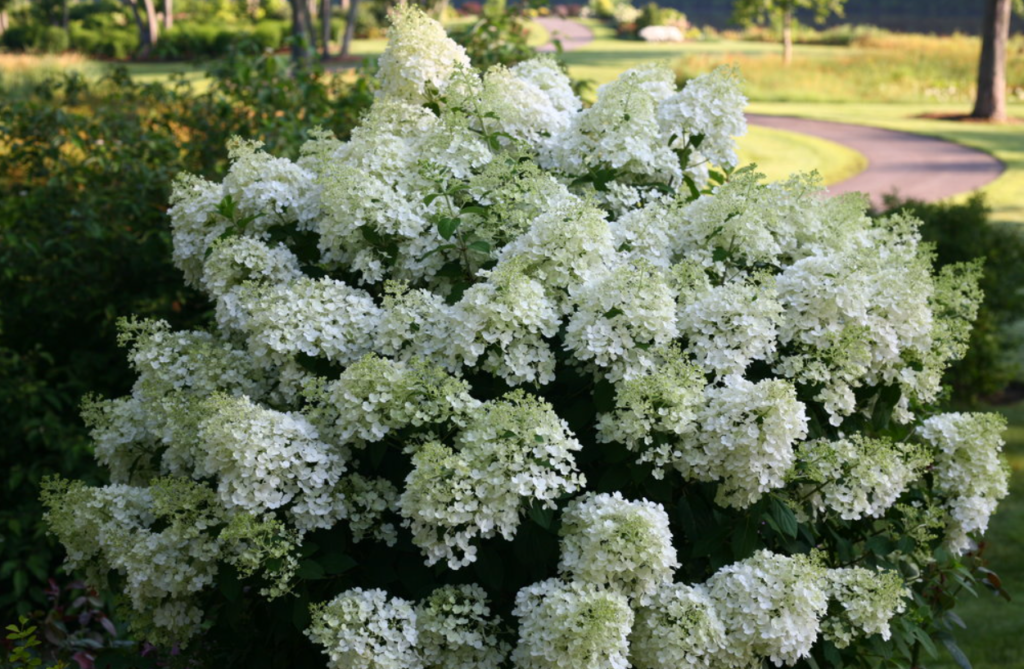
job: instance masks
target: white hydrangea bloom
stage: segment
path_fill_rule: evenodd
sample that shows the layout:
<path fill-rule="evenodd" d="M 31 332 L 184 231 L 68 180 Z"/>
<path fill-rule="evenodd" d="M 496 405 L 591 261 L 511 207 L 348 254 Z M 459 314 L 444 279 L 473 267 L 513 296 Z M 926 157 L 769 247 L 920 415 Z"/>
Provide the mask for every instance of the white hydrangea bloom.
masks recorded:
<path fill-rule="evenodd" d="M 823 635 L 840 648 L 847 647 L 856 637 L 879 634 L 884 641 L 891 638 L 890 620 L 905 609 L 910 593 L 899 574 L 893 571 L 874 571 L 858 567 L 828 570 L 829 597 L 838 601 L 842 607 L 842 613 L 837 616 L 830 616 L 823 622 Z"/>
<path fill-rule="evenodd" d="M 227 508 L 238 507 L 257 514 L 287 507 L 288 516 L 298 529 L 331 528 L 344 514 L 345 508 L 334 488 L 346 469 L 344 454 L 320 441 L 316 428 L 301 415 L 263 408 L 244 398 L 218 398 L 211 400 L 212 414 L 201 423 L 200 435 L 207 455 L 199 465 L 202 476 L 216 476 L 218 495 Z"/>
<path fill-rule="evenodd" d="M 413 542 L 423 550 L 429 565 L 446 558 L 449 568 L 458 569 L 476 560 L 476 547 L 471 543 L 476 537 L 487 538 L 499 534 L 508 541 L 514 537 L 526 504 L 534 503 L 553 509 L 555 498 L 579 490 L 586 482 L 577 471 L 573 456 L 581 447 L 549 405 L 519 391 L 515 391 L 502 400 L 485 403 L 473 412 L 467 426 L 456 436 L 456 449 L 434 442 L 420 446 L 413 455 L 413 469 L 406 479 L 406 487 L 399 502 L 400 510 L 413 534 Z"/>
<path fill-rule="evenodd" d="M 573 118 L 571 125 L 541 157 L 542 166 L 556 169 L 570 176 L 581 176 L 598 169 L 612 169 L 624 174 L 669 184 L 678 182 L 683 178 L 678 159 L 661 136 L 656 113 L 657 101 L 648 89 L 649 74 L 644 68 L 625 72 L 616 80 L 599 88 L 597 102 Z"/>
<path fill-rule="evenodd" d="M 988 522 L 999 501 L 1008 494 L 1009 468 L 1000 455 L 1004 444 L 1002 434 L 1006 427 L 1006 420 L 997 414 L 967 413 L 949 413 L 934 416 L 924 421 L 919 431 L 920 437 L 935 450 L 934 483 L 936 491 L 945 498 L 945 505 L 949 515 L 947 541 L 954 552 L 963 553 L 972 548 L 971 534 L 982 534 L 987 530 Z"/>
<path fill-rule="evenodd" d="M 797 400 L 794 387 L 783 380 L 765 380 L 755 384 L 740 377 L 726 377 L 724 385 L 707 387 L 706 404 L 699 415 L 699 431 L 684 438 L 676 454 L 675 466 L 685 477 L 708 481 L 721 481 L 715 501 L 723 505 L 744 508 L 754 503 L 766 492 L 783 487 L 788 473 L 795 461 L 794 444 L 806 436 L 808 422 L 803 404 Z"/>
<path fill-rule="evenodd" d="M 724 567 L 714 574 L 707 582 L 708 593 L 725 628 L 727 641 L 723 649 L 722 659 L 725 666 L 740 667 L 754 666 L 761 658 L 770 659 L 776 666 L 791 665 L 808 655 L 819 634 L 821 620 L 826 611 L 828 600 L 827 570 L 806 556 L 787 557 L 762 550 L 746 560 Z"/>
<path fill-rule="evenodd" d="M 396 597 L 389 597 L 385 591 L 378 589 L 368 590 L 353 588 L 342 593 L 329 602 L 313 605 L 311 609 L 312 623 L 305 633 L 314 642 L 324 647 L 324 654 L 331 658 L 328 666 L 332 669 L 424 669 L 424 665 L 416 649 L 418 640 L 416 613 L 411 603 Z"/>
<path fill-rule="evenodd" d="M 616 388 L 615 411 L 599 415 L 597 425 L 599 442 L 619 441 L 640 454 L 639 462 L 651 462 L 654 466 L 653 475 L 660 480 L 665 471 L 678 456 L 674 455 L 679 438 L 696 430 L 698 412 L 704 404 L 705 379 L 702 370 L 686 358 L 677 345 L 656 352 L 658 361 L 648 373 L 618 382 Z"/>
<path fill-rule="evenodd" d="M 634 615 L 625 596 L 595 584 L 575 581 L 564 582 L 554 578 L 521 589 L 517 595 L 513 615 L 519 618 L 519 641 L 511 655 L 516 669 L 628 669 L 629 635 Z"/>
<path fill-rule="evenodd" d="M 455 307 L 454 316 L 460 327 L 453 331 L 453 344 L 462 357 L 464 366 L 471 367 L 483 356 L 482 368 L 502 377 L 512 386 L 528 382 L 548 383 L 554 379 L 554 355 L 543 338 L 555 336 L 560 323 L 558 310 L 545 293 L 544 286 L 524 273 L 525 261 L 514 260 L 499 265 L 493 272 L 485 273 L 485 280 L 470 287 Z"/>
<path fill-rule="evenodd" d="M 888 439 L 872 439 L 859 434 L 835 441 L 815 440 L 802 443 L 797 448 L 797 456 L 803 474 L 811 481 L 800 488 L 809 495 L 809 502 L 820 512 L 833 511 L 845 520 L 855 520 L 867 517 L 880 517 L 891 507 L 931 462 L 930 456 L 920 447 L 905 443 L 895 443 Z"/>
<path fill-rule="evenodd" d="M 618 491 L 612 494 L 588 494 L 575 499 L 566 506 L 562 512 L 560 573 L 569 578 L 608 586 L 644 604 L 663 583 L 671 582 L 674 572 L 679 566 L 667 515 L 662 505 L 645 500 L 626 501 Z"/>
<path fill-rule="evenodd" d="M 582 102 L 572 89 L 572 81 L 561 69 L 557 61 L 551 55 L 544 55 L 516 64 L 512 69 L 512 73 L 521 79 L 529 82 L 538 88 L 547 96 L 555 110 L 562 115 L 568 122 L 574 114 L 578 113 L 582 106 Z"/>
<path fill-rule="evenodd" d="M 510 141 L 521 140 L 537 150 L 548 144 L 552 136 L 564 131 L 569 125 L 571 117 L 555 107 L 550 97 L 539 87 L 531 81 L 517 76 L 516 72 L 499 65 L 489 69 L 484 75 L 477 122 L 484 133 L 500 131 L 511 136 L 512 140 L 499 135 L 499 141 L 507 145 Z"/>
<path fill-rule="evenodd" d="M 481 404 L 470 396 L 468 384 L 449 375 L 441 369 L 419 361 L 398 362 L 370 354 L 346 368 L 338 379 L 324 386 L 319 398 L 331 424 L 330 429 L 334 441 L 361 447 L 367 442 L 378 442 L 391 432 L 409 426 L 419 427 L 456 418 Z"/>
<path fill-rule="evenodd" d="M 747 98 L 741 93 L 741 83 L 737 69 L 721 66 L 711 72 L 689 80 L 681 91 L 675 93 L 673 80 L 672 94 L 659 100 L 657 115 L 662 135 L 673 148 L 693 148 L 698 156 L 718 166 L 732 168 L 739 164 L 734 138 L 747 134 L 747 123 L 743 111 L 747 104 Z M 691 158 L 691 164 L 701 161 Z"/>
<path fill-rule="evenodd" d="M 566 327 L 565 346 L 581 361 L 594 363 L 612 382 L 635 377 L 653 366 L 653 358 L 647 349 L 667 345 L 678 336 L 675 296 L 663 274 L 650 265 L 641 262 L 635 266 L 621 265 L 605 273 L 595 273 L 584 283 L 570 288 L 570 296 L 577 306 Z"/>
<path fill-rule="evenodd" d="M 172 257 L 176 267 L 181 270 L 188 285 L 197 286 L 201 277 L 206 250 L 231 227 L 229 222 L 216 213 L 218 205 L 224 198 L 224 187 L 187 173 L 180 173 L 174 180 L 168 213 L 171 220 L 173 251 Z"/>
<path fill-rule="evenodd" d="M 545 208 L 535 217 L 526 231 L 500 250 L 499 257 L 503 262 L 512 262 L 524 268 L 525 273 L 536 279 L 563 311 L 572 307 L 566 292 L 570 286 L 579 284 L 592 274 L 601 272 L 613 261 L 614 251 L 611 234 L 604 211 L 567 193 L 565 198 L 546 203 Z"/>
<path fill-rule="evenodd" d="M 444 586 L 432 592 L 430 597 L 415 606 L 418 635 L 418 647 L 425 669 L 500 669 L 504 664 L 510 650 L 507 643 L 499 640 L 498 620 L 492 616 L 485 591 L 477 585 L 461 585 L 457 586 Z"/>
<path fill-rule="evenodd" d="M 461 359 L 450 344 L 453 337 L 452 333 L 458 326 L 453 307 L 447 305 L 442 297 L 428 290 L 421 289 L 407 290 L 406 284 L 388 284 L 382 307 L 382 314 L 374 339 L 379 352 L 406 361 L 416 358 L 431 362 L 453 372 L 461 368 Z"/>
<path fill-rule="evenodd" d="M 374 334 L 381 314 L 380 309 L 366 292 L 349 287 L 343 282 L 326 278 L 316 280 L 303 277 L 293 282 L 263 287 L 255 286 L 244 292 L 240 302 L 246 314 L 246 325 L 249 350 L 255 357 L 280 363 L 299 353 L 343 363 L 353 362 L 372 350 Z"/>
<path fill-rule="evenodd" d="M 702 585 L 692 586 L 679 583 L 665 583 L 657 590 L 649 603 L 636 611 L 636 619 L 630 637 L 630 659 L 635 669 L 678 669 L 682 667 L 705 669 L 721 666 L 719 659 L 727 642 L 725 628 L 706 589 Z"/>
<path fill-rule="evenodd" d="M 299 279 L 302 275 L 297 257 L 283 244 L 272 247 L 261 240 L 251 237 L 231 237 L 214 243 L 204 265 L 201 284 L 204 291 L 215 300 L 216 318 L 218 325 L 226 330 L 244 330 L 246 326 L 246 312 L 242 307 L 241 300 L 248 283 L 263 285 L 285 284 Z"/>
<path fill-rule="evenodd" d="M 394 546 L 397 542 L 397 529 L 393 523 L 381 520 L 386 513 L 397 512 L 399 494 L 395 486 L 384 478 L 368 478 L 358 473 L 352 473 L 341 478 L 337 487 L 337 494 L 345 509 L 345 517 L 352 532 L 354 542 L 359 543 L 368 535 L 389 546 Z"/>
<path fill-rule="evenodd" d="M 753 360 L 770 361 L 775 355 L 777 329 L 783 310 L 776 298 L 773 278 L 764 276 L 758 276 L 746 281 L 735 281 L 716 286 L 707 286 L 699 292 L 688 294 L 681 290 L 679 298 L 678 327 L 689 343 L 687 349 L 704 368 L 720 376 L 742 374 Z"/>
<path fill-rule="evenodd" d="M 315 174 L 285 158 L 274 157 L 261 150 L 262 142 L 235 137 L 228 143 L 229 158 L 231 165 L 223 182 L 224 194 L 232 198 L 241 217 L 257 217 L 257 226 L 262 229 L 275 225 L 293 223 L 300 229 L 311 229 L 320 215 L 319 192 Z"/>
<path fill-rule="evenodd" d="M 443 92 L 454 73 L 460 68 L 470 68 L 470 62 L 465 50 L 448 37 L 441 24 L 428 18 L 419 7 L 402 4 L 392 11 L 388 45 L 378 61 L 378 77 L 380 81 L 380 95 L 397 98 L 415 104 L 420 104 Z"/>

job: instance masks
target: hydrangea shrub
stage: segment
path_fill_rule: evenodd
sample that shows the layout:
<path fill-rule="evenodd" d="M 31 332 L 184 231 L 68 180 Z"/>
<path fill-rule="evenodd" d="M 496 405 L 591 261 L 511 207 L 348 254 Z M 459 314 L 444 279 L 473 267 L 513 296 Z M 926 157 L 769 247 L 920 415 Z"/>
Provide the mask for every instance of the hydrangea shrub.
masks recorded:
<path fill-rule="evenodd" d="M 955 584 L 972 582 L 968 556 L 1007 487 L 998 417 L 938 412 L 942 372 L 963 353 L 979 297 L 976 265 L 955 266 L 937 274 L 912 218 L 869 218 L 862 196 L 826 198 L 814 174 L 767 185 L 752 168 L 738 169 L 734 138 L 746 129 L 737 74 L 725 68 L 677 86 L 667 67 L 645 66 L 626 72 L 585 109 L 553 59 L 474 72 L 461 49 L 417 9 L 401 7 L 380 65 L 381 94 L 349 142 L 315 130 L 297 162 L 267 155 L 256 142 L 235 141 L 230 172 L 221 184 L 186 175 L 177 180 L 171 211 L 176 261 L 188 283 L 206 291 L 215 307 L 210 331 L 175 332 L 163 322 L 124 321 L 122 339 L 139 379 L 129 397 L 88 400 L 84 414 L 112 483 L 101 488 L 53 478 L 44 493 L 50 526 L 67 548 L 69 565 L 120 593 L 136 636 L 226 666 L 326 666 L 336 669 L 595 669 L 909 664 L 944 638 Z"/>

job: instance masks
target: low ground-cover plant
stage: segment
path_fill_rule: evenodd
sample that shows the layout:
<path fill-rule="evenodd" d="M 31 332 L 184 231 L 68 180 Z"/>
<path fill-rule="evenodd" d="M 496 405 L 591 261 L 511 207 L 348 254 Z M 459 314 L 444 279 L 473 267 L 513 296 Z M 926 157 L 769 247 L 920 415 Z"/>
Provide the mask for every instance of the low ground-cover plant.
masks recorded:
<path fill-rule="evenodd" d="M 212 178 L 223 175 L 227 164 L 226 142 L 235 133 L 262 138 L 278 152 L 295 157 L 309 127 L 319 124 L 345 136 L 373 97 L 366 80 L 347 85 L 313 72 L 294 72 L 273 58 L 239 55 L 221 63 L 208 92 L 200 94 L 183 82 L 177 86 L 141 85 L 120 72 L 95 84 L 73 75 L 44 82 L 33 95 L 0 98 L 0 333 L 0 418 L 5 426 L 4 448 L 0 452 L 0 622 L 16 622 L 18 613 L 43 605 L 46 580 L 57 571 L 60 560 L 40 523 L 42 510 L 37 500 L 40 479 L 47 472 L 66 471 L 99 483 L 77 407 L 85 393 L 121 394 L 131 388 L 132 376 L 116 344 L 115 319 L 128 312 L 169 320 L 182 327 L 196 326 L 209 306 L 200 295 L 184 287 L 170 260 L 171 245 L 165 212 L 174 174 L 186 169 Z"/>
<path fill-rule="evenodd" d="M 940 641 L 956 649 L 950 626 L 958 589 L 975 585 L 972 549 L 1007 486 L 998 417 L 938 411 L 942 372 L 963 353 L 980 297 L 976 264 L 950 265 L 937 272 L 912 217 L 871 218 L 861 196 L 824 199 L 813 174 L 766 186 L 752 169 L 737 169 L 734 140 L 746 128 L 736 74 L 725 68 L 676 88 L 671 70 L 657 66 L 633 69 L 605 88 L 586 111 L 555 62 L 545 57 L 479 74 L 441 28 L 414 9 L 400 7 L 380 69 L 381 94 L 349 142 L 318 132 L 293 161 L 270 155 L 255 141 L 235 139 L 223 182 L 181 175 L 171 197 L 175 264 L 216 306 L 209 330 L 176 330 L 162 320 L 122 320 L 121 339 L 138 379 L 130 395 L 85 404 L 97 456 L 112 478 L 105 487 L 54 477 L 44 487 L 50 527 L 66 547 L 71 565 L 122 592 L 136 635 L 212 666 L 318 666 L 349 669 L 746 667 L 759 665 L 916 666 Z"/>

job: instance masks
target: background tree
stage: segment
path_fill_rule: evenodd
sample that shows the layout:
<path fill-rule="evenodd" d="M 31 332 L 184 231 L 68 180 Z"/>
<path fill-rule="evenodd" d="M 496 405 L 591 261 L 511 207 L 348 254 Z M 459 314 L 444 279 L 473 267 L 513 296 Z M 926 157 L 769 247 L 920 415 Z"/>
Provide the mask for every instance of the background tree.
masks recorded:
<path fill-rule="evenodd" d="M 130 7 L 139 30 L 141 47 L 140 54 L 144 56 L 149 54 L 157 42 L 159 35 L 159 24 L 154 0 L 142 0 L 143 8 L 140 12 L 139 0 L 123 0 L 124 3 Z M 145 14 L 145 19 L 142 15 L 143 10 Z"/>
<path fill-rule="evenodd" d="M 1019 13 L 1024 11 L 1024 0 L 985 0 L 986 11 L 982 32 L 982 48 L 979 65 L 976 100 L 971 117 L 997 122 L 1006 121 L 1006 59 L 1010 28 L 1011 9 L 1015 7 Z"/>
<path fill-rule="evenodd" d="M 802 9 L 812 10 L 817 21 L 822 22 L 831 15 L 843 16 L 845 0 L 734 0 L 733 17 L 735 21 L 743 25 L 750 25 L 754 23 L 763 23 L 770 20 L 781 25 L 783 46 L 783 61 L 787 66 L 792 60 L 792 26 L 796 11 Z"/>

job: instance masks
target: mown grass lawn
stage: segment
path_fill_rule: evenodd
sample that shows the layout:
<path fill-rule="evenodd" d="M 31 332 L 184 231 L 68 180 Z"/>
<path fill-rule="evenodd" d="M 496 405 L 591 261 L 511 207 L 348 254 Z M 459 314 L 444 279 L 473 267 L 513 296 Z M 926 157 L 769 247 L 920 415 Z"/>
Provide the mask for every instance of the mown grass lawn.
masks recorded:
<path fill-rule="evenodd" d="M 1006 452 L 1012 468 L 1010 495 L 1002 501 L 986 536 L 986 555 L 990 568 L 1000 576 L 1003 586 L 1011 595 L 1013 601 L 1007 602 L 982 588 L 977 599 L 965 594 L 956 608 L 968 627 L 957 632 L 958 643 L 972 662 L 974 669 L 1024 669 L 1024 554 L 1024 402 L 998 409 L 1011 421 L 1006 437 Z M 956 669 L 957 664 L 941 649 L 940 659 L 925 663 L 929 669 Z"/>

